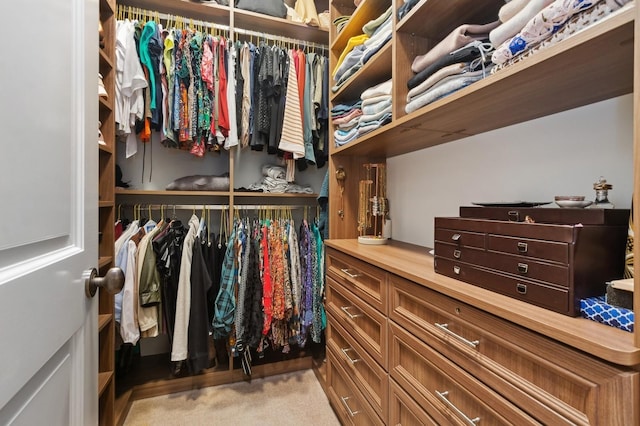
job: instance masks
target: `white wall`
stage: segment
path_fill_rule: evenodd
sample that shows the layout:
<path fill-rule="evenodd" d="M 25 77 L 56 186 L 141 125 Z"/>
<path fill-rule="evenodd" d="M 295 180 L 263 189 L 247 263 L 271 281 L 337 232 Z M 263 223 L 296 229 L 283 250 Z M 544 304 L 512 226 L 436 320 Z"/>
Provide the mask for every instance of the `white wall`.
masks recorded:
<path fill-rule="evenodd" d="M 620 208 L 630 208 L 633 188 L 632 127 L 632 95 L 621 97 L 467 138 L 446 144 L 388 159 L 388 187 L 393 239 L 433 247 L 433 218 L 437 216 L 458 216 L 459 207 L 477 202 L 522 200 L 527 201 L 553 201 L 555 195 L 584 195 L 589 199 L 594 199 L 593 183 L 602 175 L 613 185 L 608 199 Z"/>

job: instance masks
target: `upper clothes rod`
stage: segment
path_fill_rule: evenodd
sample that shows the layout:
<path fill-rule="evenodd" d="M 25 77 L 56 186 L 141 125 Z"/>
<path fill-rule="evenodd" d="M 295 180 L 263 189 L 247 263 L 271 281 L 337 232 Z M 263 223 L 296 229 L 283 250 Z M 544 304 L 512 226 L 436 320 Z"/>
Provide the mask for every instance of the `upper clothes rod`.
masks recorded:
<path fill-rule="evenodd" d="M 126 6 L 118 5 L 118 16 L 131 19 L 137 17 L 153 19 L 160 19 L 173 24 L 180 22 L 197 27 L 204 27 L 226 32 L 234 39 L 236 34 L 254 36 L 260 39 L 268 39 L 272 41 L 280 41 L 301 46 L 327 50 L 328 46 L 323 44 L 276 35 L 263 32 L 245 29 L 219 24 L 183 17 L 182 16 L 169 14 L 137 8 L 131 8 Z"/>

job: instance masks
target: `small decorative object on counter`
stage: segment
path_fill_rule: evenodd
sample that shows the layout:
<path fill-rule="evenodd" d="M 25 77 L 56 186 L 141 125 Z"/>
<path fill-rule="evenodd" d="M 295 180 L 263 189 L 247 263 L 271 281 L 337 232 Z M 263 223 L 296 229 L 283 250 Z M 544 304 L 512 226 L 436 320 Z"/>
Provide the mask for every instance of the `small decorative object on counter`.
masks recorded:
<path fill-rule="evenodd" d="M 608 200 L 608 190 L 612 189 L 612 185 L 607 183 L 606 179 L 601 176 L 598 181 L 593 184 L 593 187 L 596 192 L 596 196 L 595 201 L 590 208 L 613 209 L 614 205 Z"/>

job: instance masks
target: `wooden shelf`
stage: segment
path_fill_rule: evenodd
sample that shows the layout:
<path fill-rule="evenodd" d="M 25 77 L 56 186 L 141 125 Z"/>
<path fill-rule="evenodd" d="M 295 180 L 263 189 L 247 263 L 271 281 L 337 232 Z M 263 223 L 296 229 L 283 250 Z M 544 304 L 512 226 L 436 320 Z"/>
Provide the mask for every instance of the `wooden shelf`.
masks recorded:
<path fill-rule="evenodd" d="M 98 268 L 100 269 L 108 265 L 113 261 L 113 257 L 111 256 L 101 256 L 98 261 Z"/>
<path fill-rule="evenodd" d="M 578 317 L 570 317 L 545 309 L 435 273 L 433 266 L 433 257 L 428 254 L 428 248 L 405 243 L 397 242 L 382 246 L 368 246 L 359 244 L 356 240 L 345 239 L 341 240 L 326 240 L 326 245 L 376 265 L 397 275 L 502 318 L 600 358 L 619 365 L 632 366 L 640 363 L 640 348 L 634 346 L 633 334 L 586 319 Z"/>
<path fill-rule="evenodd" d="M 109 324 L 113 317 L 113 315 L 111 314 L 100 314 L 98 317 L 98 331 L 100 332 Z"/>
<path fill-rule="evenodd" d="M 234 27 L 240 29 L 264 32 L 272 35 L 285 37 L 299 40 L 308 41 L 318 44 L 327 45 L 328 41 L 328 30 L 321 29 L 317 27 L 314 27 L 284 19 L 234 8 L 233 13 Z"/>
<path fill-rule="evenodd" d="M 629 5 L 602 21 L 545 50 L 539 52 L 486 78 L 399 119 L 388 125 L 333 151 L 331 155 L 363 155 L 391 157 L 560 112 L 630 93 L 633 89 L 633 39 L 635 8 Z M 567 72 L 567 64 L 571 64 L 571 72 Z"/>
<path fill-rule="evenodd" d="M 110 70 L 114 68 L 114 63 L 112 59 L 108 56 L 104 49 L 99 49 L 100 70 L 103 72 L 107 71 L 105 70 Z"/>
<path fill-rule="evenodd" d="M 319 194 L 295 193 L 276 193 L 254 192 L 233 192 L 234 198 L 242 198 L 246 197 L 251 198 L 304 198 L 317 198 Z"/>
<path fill-rule="evenodd" d="M 359 99 L 363 91 L 375 85 L 385 81 L 391 78 L 392 71 L 391 67 L 392 61 L 392 43 L 389 42 L 373 57 L 336 92 L 332 96 L 330 101 L 334 104 L 339 103 L 342 101 L 349 101 Z"/>
<path fill-rule="evenodd" d="M 351 16 L 349 20 L 331 44 L 330 49 L 340 55 L 340 54 L 346 46 L 348 41 L 351 37 L 363 34 L 362 27 L 371 20 L 377 18 L 391 6 L 391 1 L 387 0 L 363 0 Z"/>
<path fill-rule="evenodd" d="M 113 372 L 109 371 L 110 372 L 102 372 L 98 374 L 98 397 L 102 396 L 102 395 L 104 391 L 107 387 L 110 382 L 113 378 Z"/>
<path fill-rule="evenodd" d="M 130 6 L 152 11 L 158 11 L 163 13 L 176 15 L 196 20 L 214 23 L 227 26 L 230 26 L 230 8 L 226 6 L 222 6 L 212 2 L 203 3 L 186 0 L 119 0 L 118 3 L 124 6 Z"/>
<path fill-rule="evenodd" d="M 99 208 L 104 208 L 113 207 L 114 205 L 114 201 L 99 201 L 98 206 L 99 204 Z"/>
<path fill-rule="evenodd" d="M 100 109 L 104 109 L 110 111 L 110 112 L 113 111 L 113 104 L 110 99 L 106 99 L 102 97 L 99 98 L 99 103 Z"/>
<path fill-rule="evenodd" d="M 115 0 L 100 0 L 100 7 L 101 15 L 105 16 L 106 15 L 111 15 L 115 13 L 116 5 L 116 4 Z"/>
<path fill-rule="evenodd" d="M 220 5 L 213 3 L 203 3 L 184 0 L 123 0 L 118 2 L 125 6 L 131 6 L 153 11 L 158 11 L 200 21 L 210 22 L 229 27 L 233 21 L 233 27 L 248 30 L 322 44 L 327 44 L 328 36 L 328 31 L 319 28 L 297 23 L 284 19 Z"/>
<path fill-rule="evenodd" d="M 121 189 L 115 188 L 115 195 L 124 195 L 147 196 L 197 196 L 195 197 L 204 196 L 213 196 L 226 197 L 230 196 L 230 192 L 226 191 L 178 191 L 156 190 L 137 190 Z"/>
<path fill-rule="evenodd" d="M 108 145 L 104 145 L 98 144 L 99 150 L 101 152 L 107 153 L 109 154 L 113 154 L 113 149 L 112 147 Z"/>
<path fill-rule="evenodd" d="M 420 0 L 404 18 L 397 23 L 396 32 L 408 33 L 438 41 L 443 39 L 461 23 L 478 24 L 485 24 L 495 20 L 499 10 L 504 4 L 504 0 L 492 0 L 479 2 L 475 0 L 458 0 L 453 8 L 448 2 Z M 426 21 L 430 25 L 425 25 Z"/>

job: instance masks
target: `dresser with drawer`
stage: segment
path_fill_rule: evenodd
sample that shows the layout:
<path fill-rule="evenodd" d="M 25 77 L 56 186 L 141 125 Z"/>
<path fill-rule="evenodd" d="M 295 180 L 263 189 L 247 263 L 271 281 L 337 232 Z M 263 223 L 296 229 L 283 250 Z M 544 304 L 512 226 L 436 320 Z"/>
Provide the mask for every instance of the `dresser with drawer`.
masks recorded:
<path fill-rule="evenodd" d="M 573 318 L 436 273 L 426 248 L 400 243 L 383 246 L 361 246 L 354 240 L 327 240 L 327 391 L 331 403 L 343 424 L 434 425 L 533 425 L 537 424 L 622 425 L 640 424 L 640 352 L 626 333 L 582 318 Z"/>

